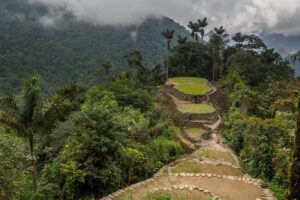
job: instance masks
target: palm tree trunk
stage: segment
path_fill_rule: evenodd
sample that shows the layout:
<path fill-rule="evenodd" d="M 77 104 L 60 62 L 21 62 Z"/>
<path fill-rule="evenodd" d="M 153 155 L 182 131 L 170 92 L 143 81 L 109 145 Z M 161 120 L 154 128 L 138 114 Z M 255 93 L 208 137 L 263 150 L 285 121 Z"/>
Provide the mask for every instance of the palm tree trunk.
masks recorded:
<path fill-rule="evenodd" d="M 31 159 L 32 175 L 32 180 L 33 188 L 34 192 L 36 192 L 37 186 L 37 168 L 34 152 L 34 145 L 33 136 L 32 134 L 29 138 L 30 151 Z"/>
<path fill-rule="evenodd" d="M 169 72 L 170 58 L 168 54 L 166 64 L 166 80 L 168 80 L 169 76 Z"/>
<path fill-rule="evenodd" d="M 215 79 L 215 64 L 213 64 L 212 73 L 212 80 L 214 83 Z"/>
<path fill-rule="evenodd" d="M 300 195 L 300 100 L 299 98 L 298 107 L 298 113 L 297 126 L 295 136 L 296 136 L 295 141 L 295 145 L 294 150 L 293 159 L 290 171 L 290 177 L 289 190 L 286 199 L 289 200 L 295 200 L 299 199 Z"/>

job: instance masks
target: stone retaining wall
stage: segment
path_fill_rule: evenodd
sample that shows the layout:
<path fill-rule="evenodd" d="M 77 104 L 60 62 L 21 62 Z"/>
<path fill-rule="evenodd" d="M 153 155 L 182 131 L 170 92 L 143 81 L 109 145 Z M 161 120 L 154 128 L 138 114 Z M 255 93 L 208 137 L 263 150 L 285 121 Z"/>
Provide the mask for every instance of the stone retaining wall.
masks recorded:
<path fill-rule="evenodd" d="M 227 112 L 228 108 L 228 104 L 227 99 L 223 93 L 222 90 L 222 88 L 218 87 L 216 91 L 213 93 L 209 95 L 209 99 L 208 103 L 212 104 L 213 105 L 214 105 L 218 112 L 223 113 Z"/>
<path fill-rule="evenodd" d="M 189 120 L 203 120 L 216 121 L 220 118 L 219 117 L 217 112 L 213 112 L 213 113 L 200 114 L 184 113 L 182 114 L 184 119 Z"/>
<path fill-rule="evenodd" d="M 207 131 L 208 131 L 211 129 L 204 124 L 204 123 L 192 121 L 186 120 L 180 120 L 178 124 L 178 126 L 186 128 L 201 128 Z"/>
<path fill-rule="evenodd" d="M 184 133 L 185 138 L 186 138 L 192 142 L 195 143 L 201 142 L 201 141 L 210 139 L 211 137 L 212 132 L 210 131 L 205 131 L 201 137 L 195 137 L 189 134 L 184 130 L 181 131 Z"/>

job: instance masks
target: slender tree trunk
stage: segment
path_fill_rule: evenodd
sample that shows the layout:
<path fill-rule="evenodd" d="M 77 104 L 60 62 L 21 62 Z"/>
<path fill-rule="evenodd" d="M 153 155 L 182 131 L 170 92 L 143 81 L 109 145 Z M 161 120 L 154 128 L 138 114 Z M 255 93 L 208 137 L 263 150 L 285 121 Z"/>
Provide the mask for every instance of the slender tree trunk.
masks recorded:
<path fill-rule="evenodd" d="M 31 159 L 32 175 L 32 180 L 33 188 L 34 192 L 36 192 L 37 186 L 37 168 L 34 152 L 34 143 L 33 138 L 34 140 L 33 136 L 30 136 L 29 139 L 30 151 Z"/>
<path fill-rule="evenodd" d="M 166 80 L 168 80 L 169 76 L 169 71 L 170 59 L 168 54 L 166 64 Z"/>
<path fill-rule="evenodd" d="M 214 82 L 215 78 L 215 65 L 213 63 L 212 72 L 212 82 Z"/>
<path fill-rule="evenodd" d="M 169 39 L 167 42 L 167 50 L 170 51 L 171 45 L 171 41 Z"/>
<path fill-rule="evenodd" d="M 295 139 L 295 145 L 294 150 L 293 159 L 290 171 L 290 177 L 289 190 L 286 199 L 289 200 L 296 200 L 300 199 L 300 98 L 298 104 L 298 109 L 297 126 L 295 134 L 296 138 Z"/>
<path fill-rule="evenodd" d="M 170 55 L 171 44 L 171 40 L 168 40 L 167 43 L 167 47 L 168 53 L 166 63 L 166 82 L 168 80 L 169 76 L 169 72 L 170 58 L 168 57 L 170 57 L 169 53 Z"/>

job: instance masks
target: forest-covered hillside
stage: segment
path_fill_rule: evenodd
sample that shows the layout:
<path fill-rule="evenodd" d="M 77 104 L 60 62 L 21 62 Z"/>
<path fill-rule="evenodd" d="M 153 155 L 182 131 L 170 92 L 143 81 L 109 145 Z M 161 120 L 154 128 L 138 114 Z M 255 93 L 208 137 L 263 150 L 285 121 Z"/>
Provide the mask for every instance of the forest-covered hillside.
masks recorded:
<path fill-rule="evenodd" d="M 30 74 L 35 73 L 41 76 L 41 81 L 46 94 L 50 94 L 58 86 L 62 85 L 69 82 L 84 83 L 84 86 L 92 85 L 101 81 L 101 72 L 98 72 L 104 63 L 111 62 L 113 66 L 113 70 L 116 71 L 126 67 L 126 59 L 123 58 L 134 49 L 138 49 L 142 54 L 147 67 L 152 68 L 157 64 L 162 63 L 163 59 L 166 54 L 166 41 L 160 33 L 167 28 L 175 30 L 177 34 L 185 36 L 189 33 L 184 28 L 169 18 L 155 19 L 150 19 L 138 26 L 115 27 L 105 26 L 98 26 L 74 20 L 71 16 L 65 16 L 63 20 L 58 20 L 55 25 L 47 26 L 43 25 L 40 21 L 40 17 L 49 11 L 44 7 L 38 5 L 32 5 L 20 0 L 2 0 L 0 3 L 0 22 L 1 26 L 0 33 L 0 78 L 1 82 L 0 89 L 0 95 L 11 89 L 15 90 L 19 89 L 23 78 Z"/>
<path fill-rule="evenodd" d="M 300 81 L 294 77 L 295 72 L 287 59 L 274 49 L 269 47 L 259 36 L 239 32 L 231 36 L 225 26 L 210 28 L 210 19 L 206 17 L 187 22 L 188 33 L 184 28 L 168 18 L 150 19 L 138 26 L 124 26 L 120 27 L 98 26 L 78 21 L 69 13 L 49 27 L 42 23 L 40 18 L 50 11 L 38 4 L 31 5 L 22 0 L 2 0 L 0 4 L 0 148 L 0 199 L 25 200 L 95 200 L 101 198 L 107 200 L 168 200 L 172 199 L 189 200 L 201 199 L 262 200 L 297 200 L 300 195 Z M 296 54 L 289 59 L 295 62 L 300 59 L 300 55 Z M 14 89 L 14 93 L 5 92 Z"/>

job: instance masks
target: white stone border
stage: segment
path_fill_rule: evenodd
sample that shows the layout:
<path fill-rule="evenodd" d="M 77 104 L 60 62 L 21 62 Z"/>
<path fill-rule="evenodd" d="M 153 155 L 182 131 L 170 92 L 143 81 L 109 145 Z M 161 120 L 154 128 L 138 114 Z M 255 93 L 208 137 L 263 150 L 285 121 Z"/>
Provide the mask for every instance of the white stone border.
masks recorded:
<path fill-rule="evenodd" d="M 235 181 L 239 181 L 244 183 L 247 184 L 251 184 L 256 187 L 262 189 L 261 196 L 261 198 L 257 198 L 256 200 L 276 200 L 271 190 L 267 188 L 266 184 L 260 179 L 256 179 L 252 178 L 248 175 L 247 174 L 242 176 L 222 175 L 213 174 L 207 173 L 168 173 L 169 176 L 188 177 L 195 177 L 212 178 L 216 178 Z M 112 200 L 117 197 L 127 192 L 128 191 L 132 191 L 136 188 L 145 184 L 153 182 L 155 180 L 152 178 L 146 180 L 127 187 L 109 195 L 109 196 L 101 198 L 100 200 Z M 218 199 L 218 197 L 212 193 L 207 190 L 207 189 L 192 185 L 174 185 L 171 187 L 165 187 L 153 188 L 154 193 L 155 192 L 161 190 L 171 190 L 180 189 L 180 190 L 184 189 L 197 190 L 202 191 L 209 194 L 217 199 Z"/>

